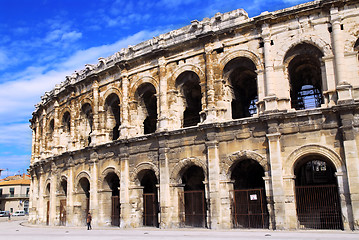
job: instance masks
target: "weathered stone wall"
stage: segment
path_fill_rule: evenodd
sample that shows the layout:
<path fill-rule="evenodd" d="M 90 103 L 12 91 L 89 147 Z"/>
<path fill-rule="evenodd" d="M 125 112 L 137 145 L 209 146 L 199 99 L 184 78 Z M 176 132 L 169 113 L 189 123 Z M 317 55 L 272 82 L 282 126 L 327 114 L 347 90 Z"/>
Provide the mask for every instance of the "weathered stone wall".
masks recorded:
<path fill-rule="evenodd" d="M 205 211 L 205 227 L 216 229 L 227 229 L 235 227 L 233 218 L 233 196 L 235 167 L 244 160 L 254 160 L 263 171 L 264 188 L 269 216 L 268 227 L 274 229 L 296 229 L 300 227 L 296 210 L 295 169 L 312 156 L 334 166 L 341 208 L 341 217 L 344 229 L 357 229 L 359 218 L 359 161 L 358 157 L 359 95 L 359 66 L 358 49 L 359 1 L 330 0 L 312 2 L 251 18 L 241 9 L 199 21 L 193 21 L 190 25 L 120 51 L 111 57 L 99 59 L 98 65 L 86 65 L 85 69 L 75 73 L 42 97 L 30 121 L 33 132 L 33 148 L 30 170 L 32 175 L 30 222 L 54 225 L 83 225 L 87 209 L 92 213 L 94 226 L 115 225 L 112 215 L 112 197 L 118 197 L 120 204 L 120 227 L 141 227 L 144 223 L 144 194 L 148 191 L 147 179 L 155 179 L 150 190 L 155 192 L 159 211 L 158 222 L 161 228 L 184 227 L 183 191 L 188 187 L 186 175 L 193 165 L 202 170 Z M 307 102 L 295 96 L 306 95 L 305 86 L 314 87 Z M 61 210 L 61 201 L 66 200 L 65 211 Z"/>

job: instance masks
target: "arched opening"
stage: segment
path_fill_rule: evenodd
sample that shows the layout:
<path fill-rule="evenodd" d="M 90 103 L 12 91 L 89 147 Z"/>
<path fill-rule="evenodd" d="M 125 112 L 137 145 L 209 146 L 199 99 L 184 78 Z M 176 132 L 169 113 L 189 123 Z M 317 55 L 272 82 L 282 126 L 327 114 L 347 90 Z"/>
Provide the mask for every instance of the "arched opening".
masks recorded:
<path fill-rule="evenodd" d="M 263 179 L 264 175 L 264 169 L 258 162 L 251 159 L 248 159 L 237 162 L 233 167 L 231 177 L 234 182 L 233 201 L 233 226 L 237 228 L 269 228 L 269 216 L 267 208 L 265 189 L 265 184 Z"/>
<path fill-rule="evenodd" d="M 343 229 L 343 226 L 341 216 L 341 207 L 339 197 L 337 182 L 335 175 L 335 168 L 329 160 L 317 155 L 312 155 L 301 159 L 295 167 L 294 171 L 295 177 L 297 214 L 300 228 L 309 229 Z"/>
<path fill-rule="evenodd" d="M 358 52 L 358 56 L 357 54 L 358 58 L 357 61 L 358 59 L 358 66 L 359 64 L 359 37 L 354 45 L 354 51 L 357 51 Z"/>
<path fill-rule="evenodd" d="M 193 72 L 189 71 L 184 71 L 176 80 L 176 86 L 180 91 L 182 99 L 181 100 L 183 104 L 183 117 L 182 126 L 185 127 L 196 126 L 200 121 L 200 113 L 202 109 L 201 102 L 202 95 L 201 93 L 200 80 L 197 74 Z"/>
<path fill-rule="evenodd" d="M 109 202 L 111 198 L 111 225 L 115 226 L 119 226 L 120 224 L 120 210 L 121 212 L 119 193 L 120 182 L 119 178 L 117 174 L 113 172 L 111 172 L 106 175 L 105 180 L 106 185 L 107 184 L 106 189 L 107 187 L 110 191 L 110 195 L 106 200 L 106 202 Z"/>
<path fill-rule="evenodd" d="M 185 226 L 196 227 L 206 227 L 206 213 L 207 209 L 205 197 L 205 187 L 204 183 L 205 178 L 203 169 L 194 165 L 185 170 L 182 176 L 182 182 L 184 185 L 184 189 L 183 196 L 181 199 L 183 206 L 181 206 L 184 210 L 184 222 Z"/>
<path fill-rule="evenodd" d="M 310 44 L 302 43 L 294 47 L 288 51 L 285 57 L 285 62 L 289 62 L 288 67 L 288 71 L 291 89 L 290 90 L 291 102 L 292 108 L 297 110 L 317 108 L 320 107 L 323 102 L 322 87 L 322 76 L 321 69 L 323 53 L 316 47 Z"/>
<path fill-rule="evenodd" d="M 49 225 L 50 215 L 50 202 L 49 198 L 50 200 L 51 186 L 49 182 L 46 186 L 45 192 L 46 206 L 46 225 Z"/>
<path fill-rule="evenodd" d="M 60 198 L 60 216 L 59 218 L 61 227 L 62 226 L 66 226 L 66 222 L 67 210 L 66 212 L 67 206 L 67 181 L 66 179 L 62 179 L 60 183 L 59 195 L 58 195 Z"/>
<path fill-rule="evenodd" d="M 85 177 L 83 177 L 79 180 L 77 190 L 78 202 L 81 202 L 81 205 L 79 215 L 82 222 L 83 220 L 85 224 L 86 222 L 86 218 L 88 213 L 90 209 L 90 184 L 89 180 Z"/>
<path fill-rule="evenodd" d="M 109 130 L 110 139 L 113 140 L 117 140 L 119 137 L 119 127 L 121 123 L 120 122 L 120 102 L 119 97 L 115 94 L 113 93 L 108 96 L 105 102 L 106 120 L 106 125 L 108 132 Z"/>
<path fill-rule="evenodd" d="M 141 119 L 145 119 L 143 121 L 143 128 L 144 134 L 148 134 L 153 133 L 156 131 L 157 127 L 157 103 L 156 90 L 154 86 L 152 84 L 148 83 L 143 83 L 145 84 L 140 85 L 136 92 L 136 99 L 138 100 L 139 104 L 139 112 Z"/>
<path fill-rule="evenodd" d="M 54 119 L 51 119 L 49 125 L 49 132 L 50 136 L 53 136 L 54 130 Z"/>
<path fill-rule="evenodd" d="M 83 139 L 82 140 L 84 144 L 84 146 L 89 146 L 91 143 L 91 136 L 90 136 L 93 130 L 93 117 L 92 108 L 90 104 L 86 103 L 82 106 L 81 111 L 82 119 L 83 137 L 82 135 Z"/>
<path fill-rule="evenodd" d="M 71 119 L 70 114 L 69 112 L 65 112 L 63 116 L 62 121 L 63 132 L 68 133 L 70 132 L 70 121 Z"/>
<path fill-rule="evenodd" d="M 157 193 L 157 189 L 156 185 L 158 184 L 157 178 L 154 171 L 150 170 L 142 170 L 138 175 L 141 185 L 143 188 L 143 225 L 145 226 L 158 227 L 158 217 L 159 207 Z"/>
<path fill-rule="evenodd" d="M 256 65 L 249 59 L 244 57 L 240 57 L 232 60 L 225 66 L 224 71 L 224 75 L 226 79 L 228 79 L 230 96 L 227 96 L 231 102 L 232 118 L 235 119 L 250 117 L 257 113 L 256 101 L 258 101 L 257 80 Z"/>

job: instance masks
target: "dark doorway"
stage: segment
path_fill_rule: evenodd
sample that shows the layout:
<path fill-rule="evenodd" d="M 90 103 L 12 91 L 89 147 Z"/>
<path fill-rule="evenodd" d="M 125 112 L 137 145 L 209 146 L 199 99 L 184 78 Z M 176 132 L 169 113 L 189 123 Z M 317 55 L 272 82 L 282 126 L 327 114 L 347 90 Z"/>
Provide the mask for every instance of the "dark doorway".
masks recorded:
<path fill-rule="evenodd" d="M 159 225 L 158 220 L 158 216 L 159 208 L 157 194 L 157 189 L 156 185 L 158 184 L 156 175 L 155 175 L 154 171 L 150 170 L 144 170 L 139 173 L 139 178 L 141 182 L 141 186 L 143 186 L 143 225 L 145 226 L 158 227 Z"/>
<path fill-rule="evenodd" d="M 296 181 L 295 179 L 296 191 L 296 200 L 298 221 L 300 225 L 299 227 L 305 229 L 343 229 L 343 225 L 341 215 L 341 207 L 339 197 L 337 182 L 335 175 L 335 168 L 332 164 L 317 156 L 311 156 L 305 158 L 296 166 L 295 171 Z"/>
<path fill-rule="evenodd" d="M 184 211 L 185 215 L 184 218 L 184 222 L 185 226 L 196 227 L 206 227 L 206 213 L 207 207 L 206 209 L 205 194 L 205 187 L 203 183 L 205 179 L 203 169 L 197 166 L 190 166 L 185 172 L 182 177 L 182 183 L 185 184 L 184 188 L 184 192 L 182 197 L 184 201 L 182 201 L 184 204 Z"/>
<path fill-rule="evenodd" d="M 62 199 L 61 201 L 60 199 L 60 225 L 62 226 L 66 226 L 66 214 L 67 216 L 66 211 L 66 199 Z"/>
<path fill-rule="evenodd" d="M 263 179 L 264 173 L 262 166 L 252 159 L 248 159 L 246 160 L 242 160 L 233 167 L 231 179 L 234 180 L 233 202 L 232 206 L 233 220 L 233 224 L 235 228 L 269 228 L 269 215 L 267 209 L 265 190 L 265 184 Z"/>
<path fill-rule="evenodd" d="M 119 226 L 120 224 L 120 209 L 121 211 L 120 205 L 119 192 L 120 182 L 119 178 L 116 173 L 112 172 L 111 172 L 106 175 L 105 180 L 111 190 L 111 225 L 115 226 Z"/>
<path fill-rule="evenodd" d="M 83 209 L 82 215 L 82 219 L 86 222 L 87 215 L 90 209 L 90 184 L 89 180 L 85 177 L 82 177 L 79 181 L 80 188 L 81 200 L 85 205 L 82 205 L 82 211 Z"/>
<path fill-rule="evenodd" d="M 49 225 L 49 221 L 50 209 L 50 201 L 47 201 L 46 216 L 46 225 Z"/>

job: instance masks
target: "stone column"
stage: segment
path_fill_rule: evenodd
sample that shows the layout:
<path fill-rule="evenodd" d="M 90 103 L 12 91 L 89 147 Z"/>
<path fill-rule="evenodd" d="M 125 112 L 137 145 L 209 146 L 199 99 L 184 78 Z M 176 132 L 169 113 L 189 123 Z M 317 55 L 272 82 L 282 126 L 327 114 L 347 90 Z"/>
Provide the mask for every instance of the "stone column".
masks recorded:
<path fill-rule="evenodd" d="M 121 75 L 122 77 L 122 100 L 121 98 L 122 105 L 121 110 L 120 108 L 122 118 L 122 122 L 119 128 L 120 130 L 120 139 L 125 139 L 129 137 L 128 135 L 129 131 L 128 132 L 129 124 L 129 97 L 128 92 L 129 82 L 128 78 L 127 71 L 126 69 L 122 69 Z"/>
<path fill-rule="evenodd" d="M 74 179 L 74 165 L 72 157 L 71 156 L 68 160 L 68 172 L 67 187 L 68 185 L 67 192 L 67 196 L 66 205 L 67 203 L 66 212 L 67 216 L 66 217 L 67 226 L 74 226 L 74 223 L 73 219 L 75 218 L 74 213 L 74 203 L 75 199 L 74 196 L 75 192 Z"/>
<path fill-rule="evenodd" d="M 219 181 L 220 177 L 219 155 L 218 150 L 218 141 L 214 140 L 216 138 L 215 134 L 210 134 L 213 136 L 207 136 L 207 138 L 212 140 L 206 142 L 207 152 L 208 177 L 209 193 L 208 192 L 209 198 L 209 205 L 208 207 L 210 215 L 210 221 L 208 224 L 210 229 L 221 229 L 222 227 L 221 201 L 220 197 L 220 185 Z"/>
<path fill-rule="evenodd" d="M 345 178 L 346 173 L 339 171 L 338 170 L 335 174 L 337 180 L 339 195 L 340 204 L 341 206 L 342 218 L 344 230 L 349 230 L 353 229 L 353 223 L 352 219 L 353 219 L 351 202 L 350 201 L 350 195 L 348 187 L 348 183 L 346 177 Z"/>
<path fill-rule="evenodd" d="M 43 157 L 43 159 L 47 157 L 46 154 L 46 146 L 47 138 L 46 140 L 47 126 L 47 116 L 46 111 L 47 110 L 43 109 L 42 116 L 42 135 L 40 136 L 41 140 L 40 153 L 42 159 Z"/>
<path fill-rule="evenodd" d="M 93 127 L 91 135 L 90 133 L 91 139 L 91 146 L 93 146 L 99 144 L 101 141 L 99 134 L 99 85 L 97 80 L 94 80 L 92 85 L 93 95 Z"/>
<path fill-rule="evenodd" d="M 57 100 L 55 100 L 54 105 L 54 126 L 53 141 L 52 152 L 55 156 L 55 154 L 59 154 L 59 150 L 58 147 L 60 144 L 60 130 L 62 122 L 62 119 L 60 119 L 59 112 L 59 105 Z"/>
<path fill-rule="evenodd" d="M 98 156 L 97 152 L 93 152 L 90 157 L 91 180 L 90 185 L 90 210 L 91 214 L 93 217 L 93 224 L 94 226 L 98 226 L 99 217 L 98 206 L 98 199 L 99 201 L 98 194 L 98 183 L 97 185 L 98 179 Z"/>
<path fill-rule="evenodd" d="M 231 229 L 233 226 L 233 210 L 232 208 L 234 207 L 232 203 L 234 198 L 233 194 L 234 186 L 234 181 L 230 180 L 225 180 L 223 181 L 219 181 L 219 185 L 220 213 L 221 225 L 221 229 Z"/>
<path fill-rule="evenodd" d="M 215 100 L 215 92 L 214 88 L 215 74 L 215 70 L 214 72 L 215 65 L 213 47 L 211 46 L 206 45 L 205 47 L 206 69 L 207 87 L 206 85 L 207 99 L 207 104 L 204 110 L 206 114 L 206 118 L 204 122 L 205 123 L 210 123 L 215 122 L 217 118 Z"/>
<path fill-rule="evenodd" d="M 38 216 L 37 223 L 47 224 L 46 223 L 46 210 L 47 204 L 44 200 L 45 190 L 45 174 L 43 170 L 43 166 L 41 165 L 40 164 L 38 174 L 40 175 L 39 182 L 39 191 L 37 204 Z"/>
<path fill-rule="evenodd" d="M 40 156 L 39 155 L 40 147 L 39 149 L 40 139 L 40 128 L 38 118 L 36 118 L 36 122 L 35 126 L 36 130 L 35 137 L 35 162 L 38 161 Z"/>
<path fill-rule="evenodd" d="M 120 181 L 120 202 L 121 206 L 120 221 L 120 227 L 123 228 L 127 228 L 131 227 L 131 218 L 130 220 L 131 209 L 129 191 L 129 159 L 127 146 L 124 146 L 120 149 L 122 150 L 119 157 L 120 159 L 121 172 Z"/>
<path fill-rule="evenodd" d="M 274 208 L 274 212 L 276 225 L 275 228 L 279 230 L 287 228 L 286 223 L 285 214 L 284 193 L 283 188 L 282 165 L 281 152 L 280 139 L 281 133 L 272 133 L 267 135 L 268 142 L 269 148 L 269 157 L 271 169 L 272 188 L 273 196 L 274 204 L 273 202 Z"/>
<path fill-rule="evenodd" d="M 38 195 L 37 188 L 39 183 L 37 180 L 37 178 L 35 168 L 31 167 L 30 168 L 31 181 L 30 188 L 29 207 L 29 222 L 33 224 L 35 224 L 38 217 L 37 214 L 37 210 L 36 206 Z"/>
<path fill-rule="evenodd" d="M 31 125 L 32 133 L 32 148 L 31 152 L 32 152 L 31 156 L 30 165 L 31 165 L 35 162 L 36 148 L 36 126 L 33 126 L 33 124 Z"/>
<path fill-rule="evenodd" d="M 294 174 L 289 176 L 283 176 L 284 197 L 285 214 L 285 218 L 286 228 L 291 230 L 299 228 L 298 227 L 298 222 L 296 209 L 295 192 L 295 178 Z"/>
<path fill-rule="evenodd" d="M 343 136 L 343 146 L 345 161 L 347 167 L 348 179 L 351 202 L 352 208 L 353 209 L 354 229 L 357 230 L 359 229 L 359 158 L 359 154 L 357 145 L 355 137 L 357 130 L 354 129 L 353 124 L 354 120 L 354 116 L 352 112 L 346 111 L 348 112 L 343 112 L 340 116 L 342 124 L 340 128 L 342 132 Z"/>
<path fill-rule="evenodd" d="M 276 92 L 276 86 L 274 77 L 274 71 L 272 61 L 271 50 L 271 46 L 270 29 L 268 24 L 264 24 L 262 27 L 262 36 L 264 43 L 264 53 L 265 75 L 265 79 L 266 95 L 264 99 L 265 105 L 265 111 L 276 111 L 278 108 Z"/>
<path fill-rule="evenodd" d="M 341 83 L 345 81 L 345 68 L 344 47 L 344 40 L 342 39 L 341 20 L 341 16 L 340 16 L 338 8 L 334 7 L 330 10 L 330 14 L 332 29 L 332 37 L 333 41 L 332 45 L 334 49 L 335 65 L 336 78 L 336 82 L 337 84 Z"/>
<path fill-rule="evenodd" d="M 169 114 L 168 110 L 167 85 L 167 80 L 168 76 L 165 74 L 167 73 L 166 68 L 166 62 L 165 57 L 161 57 L 158 61 L 159 67 L 159 91 L 157 97 L 158 95 L 158 107 L 159 111 L 158 114 L 158 118 L 157 131 L 163 131 L 168 130 L 168 126 L 169 122 L 168 123 Z"/>
<path fill-rule="evenodd" d="M 265 175 L 263 178 L 265 185 L 265 192 L 266 196 L 267 206 L 269 217 L 269 229 L 275 230 L 275 215 L 274 206 L 272 186 L 272 180 L 270 174 L 271 173 L 267 171 L 266 170 Z"/>
<path fill-rule="evenodd" d="M 173 213 L 171 209 L 174 204 L 171 200 L 170 191 L 170 173 L 168 155 L 167 155 L 170 149 L 167 146 L 167 139 L 159 139 L 159 165 L 160 177 L 159 181 L 160 185 L 159 191 L 160 213 L 160 228 L 164 228 L 163 229 L 171 227 L 171 219 L 170 217 Z"/>
<path fill-rule="evenodd" d="M 58 182 L 55 163 L 52 163 L 51 170 L 51 175 L 50 194 L 49 198 L 50 204 L 49 223 L 49 225 L 58 225 L 59 221 L 59 219 L 56 212 L 57 204 L 57 199 L 56 195 Z"/>

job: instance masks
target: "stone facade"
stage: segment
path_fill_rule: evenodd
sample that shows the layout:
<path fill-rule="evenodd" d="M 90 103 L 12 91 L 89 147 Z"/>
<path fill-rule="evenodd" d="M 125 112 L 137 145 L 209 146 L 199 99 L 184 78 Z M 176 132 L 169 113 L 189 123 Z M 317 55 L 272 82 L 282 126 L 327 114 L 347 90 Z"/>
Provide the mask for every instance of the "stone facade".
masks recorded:
<path fill-rule="evenodd" d="M 297 229 L 302 228 L 359 229 L 359 159 L 358 155 L 359 125 L 359 0 L 318 0 L 275 12 L 265 12 L 252 19 L 241 9 L 192 22 L 187 26 L 122 50 L 107 58 L 100 58 L 98 63 L 73 74 L 42 97 L 30 121 L 33 132 L 33 144 L 30 171 L 32 177 L 29 222 L 41 224 L 77 226 L 84 225 L 87 210 L 93 214 L 93 226 L 118 225 L 123 228 L 134 228 L 146 225 L 164 228 L 175 228 L 187 226 L 217 229 L 244 228 Z M 301 194 L 299 189 L 333 185 L 334 193 L 328 194 L 337 200 L 321 207 L 325 210 L 305 210 L 301 198 L 312 196 L 308 193 Z M 243 201 L 261 204 L 258 217 L 253 210 L 240 212 Z M 313 201 L 319 204 L 329 200 L 319 188 L 313 192 L 321 193 Z M 329 209 L 339 214 L 333 224 L 324 211 Z M 309 215 L 318 217 L 308 223 L 304 218 Z M 249 195 L 241 199 L 242 192 Z"/>

